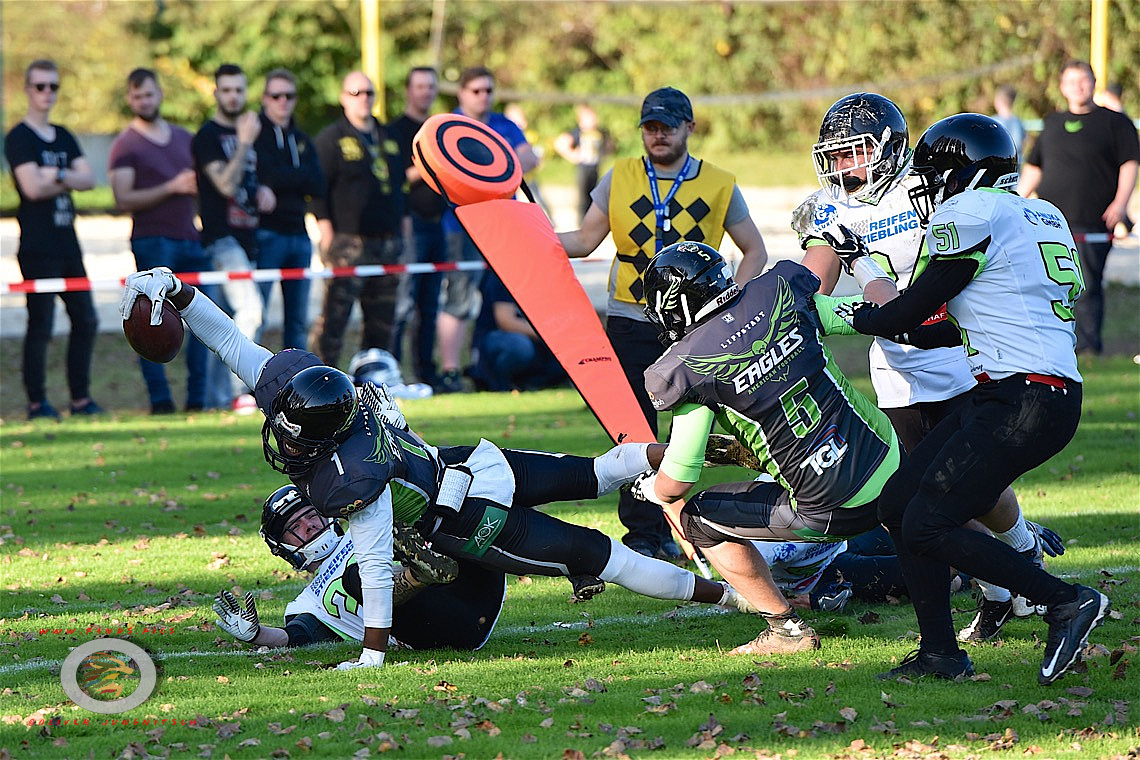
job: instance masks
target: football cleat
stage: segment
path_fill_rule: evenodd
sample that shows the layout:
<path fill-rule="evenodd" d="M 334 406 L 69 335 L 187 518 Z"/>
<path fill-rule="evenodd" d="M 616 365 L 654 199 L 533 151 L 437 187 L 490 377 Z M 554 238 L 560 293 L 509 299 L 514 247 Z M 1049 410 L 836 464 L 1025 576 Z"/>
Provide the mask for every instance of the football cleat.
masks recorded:
<path fill-rule="evenodd" d="M 819 635 L 801 620 L 793 611 L 788 616 L 768 617 L 769 627 L 753 640 L 730 651 L 728 655 L 758 655 L 787 654 L 820 649 L 821 645 Z"/>
<path fill-rule="evenodd" d="M 1077 600 L 1068 603 L 1050 606 L 1044 618 L 1049 627 L 1042 664 L 1038 676 L 1039 683 L 1046 686 L 1061 677 L 1080 656 L 1087 643 L 1090 632 L 1102 621 L 1111 604 L 1107 596 L 1087 586 L 1077 585 Z"/>
<path fill-rule="evenodd" d="M 973 676 L 975 671 L 967 653 L 959 649 L 955 654 L 938 654 L 917 649 L 906 655 L 897 667 L 876 676 L 878 680 L 893 680 L 902 677 L 913 679 L 929 676 L 950 680 L 965 676 Z"/>
<path fill-rule="evenodd" d="M 594 576 L 585 574 L 567 576 L 572 585 L 573 589 L 571 601 L 576 602 L 586 602 L 605 591 L 606 585 L 604 581 Z"/>
<path fill-rule="evenodd" d="M 763 468 L 759 459 L 733 436 L 720 434 L 710 434 L 706 443 L 705 462 L 707 466 L 736 466 L 759 471 Z"/>
<path fill-rule="evenodd" d="M 958 633 L 959 641 L 979 643 L 987 641 L 997 636 L 1003 625 L 1011 618 L 1013 607 L 1012 601 L 991 601 L 983 598 L 973 621 Z"/>
<path fill-rule="evenodd" d="M 410 571 L 414 580 L 425 585 L 451 583 L 458 577 L 459 569 L 456 560 L 451 557 L 438 553 L 431 549 L 414 527 L 397 522 L 393 524 L 394 540 L 394 557 Z"/>

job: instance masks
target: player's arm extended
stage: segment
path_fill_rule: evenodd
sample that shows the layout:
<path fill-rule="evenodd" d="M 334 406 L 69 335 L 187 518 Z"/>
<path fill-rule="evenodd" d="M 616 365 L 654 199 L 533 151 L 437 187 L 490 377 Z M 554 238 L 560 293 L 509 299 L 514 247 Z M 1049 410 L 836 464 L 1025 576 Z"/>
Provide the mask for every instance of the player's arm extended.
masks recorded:
<path fill-rule="evenodd" d="M 200 341 L 219 356 L 229 369 L 235 373 L 248 387 L 255 388 L 262 369 L 272 356 L 271 352 L 248 338 L 240 332 L 232 319 L 207 297 L 201 296 L 195 288 L 184 283 L 179 291 L 167 298 L 180 312 L 187 326 Z"/>
<path fill-rule="evenodd" d="M 360 575 L 363 617 L 365 628 L 362 657 L 359 662 L 365 665 L 382 665 L 392 621 L 392 598 L 393 582 L 392 567 L 393 539 L 392 528 L 393 514 L 391 488 L 386 486 L 378 498 L 363 509 L 349 516 L 348 525 L 355 549 Z"/>
<path fill-rule="evenodd" d="M 923 272 L 904 293 L 882 305 L 866 303 L 858 307 L 852 316 L 852 327 L 860 333 L 892 338 L 913 331 L 967 286 L 977 273 L 979 262 L 970 256 L 961 258 L 932 260 Z"/>
<path fill-rule="evenodd" d="M 706 443 L 715 418 L 712 410 L 708 407 L 693 403 L 683 403 L 674 411 L 669 442 L 659 469 L 654 488 L 656 496 L 663 502 L 670 503 L 684 497 L 699 478 L 704 464 Z"/>

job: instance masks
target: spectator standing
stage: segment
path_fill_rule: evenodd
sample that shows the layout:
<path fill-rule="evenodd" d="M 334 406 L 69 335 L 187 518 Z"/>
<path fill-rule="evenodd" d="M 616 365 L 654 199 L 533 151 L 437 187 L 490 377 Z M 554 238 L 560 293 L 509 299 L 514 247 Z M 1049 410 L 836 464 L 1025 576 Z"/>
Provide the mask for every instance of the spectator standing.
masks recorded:
<path fill-rule="evenodd" d="M 324 198 L 315 198 L 312 205 L 320 232 L 319 251 L 322 262 L 328 268 L 378 264 L 393 265 L 401 262 L 405 237 L 410 235 L 410 220 L 405 216 L 404 161 L 395 139 L 372 114 L 375 97 L 374 85 L 366 75 L 356 70 L 344 78 L 340 101 L 345 116 L 320 132 L 315 141 L 320 164 L 328 184 Z M 327 280 L 323 308 L 311 331 L 310 341 L 322 361 L 335 367 L 342 351 L 344 334 L 354 303 L 359 299 L 363 316 L 362 350 L 375 347 L 387 350 L 391 345 L 399 278 L 391 276 L 375 277 L 344 277 Z"/>
<path fill-rule="evenodd" d="M 473 311 L 475 293 L 481 281 L 481 273 L 456 271 L 445 275 L 443 304 L 437 322 L 441 370 L 437 393 L 461 392 L 463 388 L 459 366 L 468 321 Z M 458 107 L 455 112 L 482 122 L 504 138 L 517 154 L 522 172 L 526 174 L 538 166 L 538 159 L 519 127 L 504 116 L 493 111 L 495 80 L 491 70 L 481 66 L 464 69 L 458 81 Z M 450 262 L 477 261 L 481 259 L 481 253 L 462 227 L 452 210 L 448 210 L 443 220 Z"/>
<path fill-rule="evenodd" d="M 442 217 L 446 209 L 446 202 L 423 181 L 418 170 L 411 162 L 411 147 L 415 135 L 429 115 L 438 95 L 438 75 L 433 67 L 416 67 L 409 71 L 405 80 L 406 105 L 404 113 L 389 126 L 398 143 L 406 165 L 407 196 L 412 228 L 412 243 L 407 252 L 418 263 L 441 263 L 447 260 L 447 249 L 442 224 Z M 442 274 L 433 272 L 408 277 L 397 305 L 397 315 L 392 352 L 398 361 L 402 356 L 403 332 L 414 311 L 416 315 L 413 343 L 413 367 L 420 382 L 435 386 L 437 377 L 434 353 Z"/>
<path fill-rule="evenodd" d="M 305 228 L 305 216 L 309 198 L 323 195 L 325 184 L 315 149 L 309 138 L 295 123 L 293 115 L 297 102 L 296 77 L 287 69 L 279 68 L 268 72 L 262 97 L 261 128 L 254 145 L 257 158 L 258 182 L 272 190 L 276 198 L 276 208 L 261 215 L 256 237 L 258 268 L 310 268 L 312 260 L 312 243 Z M 281 281 L 283 304 L 283 348 L 305 348 L 310 282 L 307 278 Z M 273 282 L 259 283 L 264 308 L 268 308 Z"/>
<path fill-rule="evenodd" d="M 735 279 L 743 284 L 760 273 L 768 262 L 764 243 L 732 174 L 690 154 L 687 142 L 695 127 L 691 102 L 683 92 L 668 86 L 651 92 L 643 101 L 640 124 L 646 157 L 618 159 L 590 194 L 592 201 L 580 229 L 559 233 L 560 241 L 571 258 L 588 256 L 611 231 L 617 251 L 609 277 L 606 332 L 650 427 L 657 433 L 657 414 L 645 389 L 643 373 L 663 353 L 657 330 L 644 314 L 645 301 L 642 277 L 652 258 L 664 247 L 683 240 L 700 241 L 716 248 L 726 231 L 744 255 Z M 619 516 L 628 533 L 621 540 L 641 554 L 679 556 L 679 549 L 669 534 L 659 506 L 635 499 L 624 490 L 619 500 Z"/>
<path fill-rule="evenodd" d="M 597 115 L 593 108 L 586 104 L 579 104 L 575 109 L 577 124 L 575 128 L 563 133 L 555 140 L 554 149 L 563 158 L 576 167 L 576 181 L 579 197 L 579 219 L 583 221 L 591 201 L 590 194 L 598 181 L 600 164 L 605 156 L 614 150 L 613 140 L 606 130 L 600 127 Z"/>
<path fill-rule="evenodd" d="M 189 131 L 167 122 L 161 115 L 163 93 L 153 69 L 135 68 L 127 77 L 126 100 L 134 118 L 112 143 L 109 159 L 109 178 L 117 207 L 132 214 L 131 248 L 139 271 L 165 265 L 175 272 L 197 272 L 209 270 L 211 266 L 201 247 L 199 232 L 194 222 L 197 211 L 197 182 L 191 150 L 192 135 Z M 191 335 L 184 349 L 188 369 L 186 411 L 204 409 L 209 351 Z M 146 387 L 152 414 L 169 414 L 176 410 L 163 365 L 138 358 Z"/>
<path fill-rule="evenodd" d="M 1007 83 L 998 86 L 995 92 L 993 103 L 995 114 L 995 119 L 1002 124 L 1013 140 L 1018 152 L 1019 163 L 1024 153 L 1024 148 L 1026 137 L 1026 131 L 1020 119 L 1012 110 L 1017 94 L 1017 89 Z"/>
<path fill-rule="evenodd" d="M 480 390 L 505 391 L 513 389 L 530 390 L 545 388 L 566 380 L 566 373 L 549 349 L 537 334 L 499 278 L 493 271 L 487 271 L 484 277 L 481 289 L 482 305 L 475 327 L 472 341 L 474 365 L 471 375 Z"/>
<path fill-rule="evenodd" d="M 53 60 L 40 59 L 32 62 L 25 71 L 25 92 L 29 105 L 23 120 L 5 136 L 5 155 L 19 195 L 17 218 L 20 229 L 18 263 L 24 280 L 64 277 L 87 277 L 74 225 L 75 210 L 71 194 L 72 190 L 90 190 L 94 185 L 93 173 L 74 136 L 66 128 L 50 122 L 50 113 L 57 100 L 60 83 L 59 69 Z M 60 292 L 71 324 L 67 353 L 67 373 L 72 415 L 90 415 L 104 411 L 89 395 L 90 374 L 98 322 L 90 291 Z M 56 293 L 28 293 L 26 297 L 27 325 L 23 349 L 22 377 L 28 400 L 28 419 L 61 417 L 46 397 L 46 357 L 52 335 Z"/>
<path fill-rule="evenodd" d="M 262 128 L 257 114 L 246 110 L 247 80 L 243 70 L 235 64 L 223 64 L 214 72 L 216 109 L 211 119 L 204 123 L 193 138 L 192 149 L 197 175 L 203 245 L 214 269 L 226 272 L 248 272 L 256 260 L 256 235 L 260 214 L 272 212 L 277 204 L 272 189 L 258 183 L 254 143 Z M 253 339 L 260 329 L 263 313 L 261 295 L 252 280 L 234 280 L 222 284 L 221 290 L 241 333 Z M 212 365 L 208 405 L 215 406 L 230 401 L 235 411 L 244 414 L 255 412 L 253 397 L 234 375 L 218 366 L 216 373 Z"/>
<path fill-rule="evenodd" d="M 1067 103 L 1067 110 L 1046 115 L 1041 132 L 1025 160 L 1017 190 L 1023 198 L 1036 191 L 1039 197 L 1056 205 L 1066 217 L 1076 241 L 1086 289 L 1075 308 L 1077 352 L 1101 353 L 1103 347 L 1101 334 L 1104 312 L 1103 273 L 1111 245 L 1111 233 L 1127 216 L 1127 205 L 1137 182 L 1140 148 L 1136 127 L 1123 115 L 1096 105 L 1093 100 L 1095 77 L 1090 65 L 1083 61 L 1070 61 L 1062 68 L 1059 88 Z M 1088 240 L 1087 236 L 1107 234 L 1109 238 Z"/>

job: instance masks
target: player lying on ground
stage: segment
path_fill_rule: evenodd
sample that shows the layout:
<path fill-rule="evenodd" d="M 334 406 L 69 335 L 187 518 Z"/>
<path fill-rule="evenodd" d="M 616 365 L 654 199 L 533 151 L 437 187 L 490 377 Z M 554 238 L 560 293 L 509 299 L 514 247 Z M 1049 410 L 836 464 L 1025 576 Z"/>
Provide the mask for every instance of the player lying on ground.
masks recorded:
<path fill-rule="evenodd" d="M 660 461 L 662 447 L 657 444 L 620 444 L 597 458 L 501 449 L 484 440 L 474 447 L 433 447 L 411 432 L 398 408 L 382 388 L 369 384 L 358 390 L 344 372 L 324 365 L 310 352 L 291 348 L 275 354 L 245 337 L 214 303 L 163 267 L 129 275 L 120 309 L 125 319 L 139 294 L 157 302 L 168 298 L 194 334 L 251 387 L 266 419 L 262 432 L 264 454 L 270 465 L 288 475 L 324 516 L 348 519 L 360 570 L 365 626 L 362 657 L 342 667 L 382 665 L 392 619 L 392 522 L 414 525 L 437 551 L 516 574 L 593 576 L 654 598 L 737 604 L 732 587 L 703 579 L 666 562 L 644 557 L 595 530 L 567 523 L 530 508 L 555 501 L 598 498 L 617 489 Z"/>
<path fill-rule="evenodd" d="M 325 641 L 364 640 L 363 598 L 360 575 L 351 537 L 343 533 L 338 522 L 320 514 L 294 485 L 283 486 L 268 497 L 263 508 L 261 534 L 272 551 L 296 569 L 313 574 L 311 582 L 286 606 L 283 629 L 260 624 L 252 592 L 241 602 L 228 591 L 220 592 L 214 603 L 218 626 L 239 640 L 263 646 L 300 646 Z M 395 581 L 393 621 L 388 646 L 420 650 L 442 648 L 477 650 L 487 641 L 497 621 L 505 599 L 506 583 L 503 572 L 463 560 L 458 562 L 456 574 L 441 575 L 435 556 L 425 553 L 418 541 L 406 540 L 408 529 L 397 525 L 393 547 L 401 565 L 393 566 Z"/>
<path fill-rule="evenodd" d="M 953 327 L 942 336 L 965 347 L 978 383 L 968 398 L 926 436 L 882 492 L 879 511 L 898 548 L 921 633 L 920 648 L 884 677 L 935 675 L 947 679 L 974 672 L 971 661 L 955 640 L 945 580 L 951 564 L 977 578 L 1002 585 L 1047 608 L 1048 635 L 1037 681 L 1052 684 L 1079 658 L 1092 629 L 1102 621 L 1110 600 L 1094 588 L 1063 582 L 1000 540 L 962 527 L 989 509 L 1000 492 L 1022 474 L 1047 461 L 1073 438 L 1081 414 L 1082 384 L 1074 350 L 1073 304 L 1084 289 L 1073 236 L 1062 214 L 1046 200 L 1021 198 L 1012 192 L 1018 177 L 1017 150 L 1005 129 L 993 119 L 977 114 L 959 114 L 931 125 L 915 146 L 912 171 L 921 180 L 910 196 L 925 233 L 930 263 L 901 296 L 890 278 L 882 276 L 860 282 L 869 303 L 858 306 L 851 323 L 860 332 L 910 341 L 906 334 L 946 303 Z M 852 268 L 866 269 L 871 257 L 862 240 L 854 239 L 840 252 Z"/>

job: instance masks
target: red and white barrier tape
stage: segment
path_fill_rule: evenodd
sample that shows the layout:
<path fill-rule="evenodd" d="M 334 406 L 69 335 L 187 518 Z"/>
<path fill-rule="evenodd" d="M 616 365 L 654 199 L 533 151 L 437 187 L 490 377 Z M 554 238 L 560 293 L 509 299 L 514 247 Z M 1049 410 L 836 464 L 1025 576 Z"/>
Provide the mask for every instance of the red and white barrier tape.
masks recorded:
<path fill-rule="evenodd" d="M 251 280 L 255 282 L 272 282 L 305 279 L 316 280 L 340 277 L 369 277 L 408 274 L 444 273 L 454 271 L 476 271 L 486 269 L 486 264 L 480 260 L 467 262 L 417 263 L 405 265 L 366 265 L 319 270 L 299 268 L 275 269 L 262 269 L 243 271 L 214 271 L 194 273 L 177 273 L 179 280 L 194 285 L 216 285 L 232 281 Z M 44 278 L 10 283 L 0 281 L 0 295 L 23 293 L 55 293 L 122 289 L 125 279 L 55 278 Z M 607 259 L 580 263 L 610 263 Z"/>

